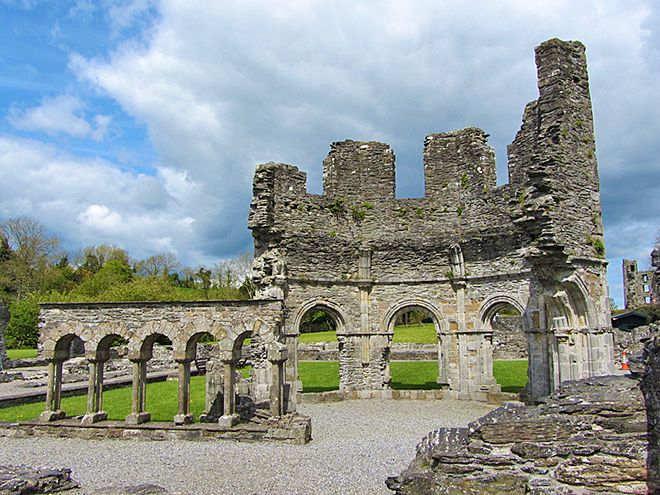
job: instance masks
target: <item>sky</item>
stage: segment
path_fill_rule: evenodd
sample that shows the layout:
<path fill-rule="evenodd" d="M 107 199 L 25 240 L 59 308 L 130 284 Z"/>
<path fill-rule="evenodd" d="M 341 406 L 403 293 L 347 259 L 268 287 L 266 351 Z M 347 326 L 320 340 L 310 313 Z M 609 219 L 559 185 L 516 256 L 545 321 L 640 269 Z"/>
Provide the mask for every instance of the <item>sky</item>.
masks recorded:
<path fill-rule="evenodd" d="M 565 0 L 305 1 L 281 0 L 0 0 L 0 220 L 23 215 L 43 223 L 71 251 L 105 243 L 121 247 L 137 260 L 159 253 L 173 253 L 187 266 L 209 265 L 253 249 L 247 223 L 254 166 L 270 161 L 293 164 L 308 173 L 308 192 L 321 193 L 322 162 L 332 142 L 348 139 L 387 141 L 397 154 L 397 197 L 423 197 L 422 149 L 425 135 L 476 125 L 488 132 L 498 160 L 498 183 L 506 183 L 506 149 L 520 127 L 525 104 L 538 97 L 533 48 L 549 38 L 581 41 L 586 45 L 594 113 L 611 296 L 622 306 L 621 259 L 637 259 L 642 270 L 651 266 L 649 257 L 660 223 L 660 4 L 654 0 Z"/>

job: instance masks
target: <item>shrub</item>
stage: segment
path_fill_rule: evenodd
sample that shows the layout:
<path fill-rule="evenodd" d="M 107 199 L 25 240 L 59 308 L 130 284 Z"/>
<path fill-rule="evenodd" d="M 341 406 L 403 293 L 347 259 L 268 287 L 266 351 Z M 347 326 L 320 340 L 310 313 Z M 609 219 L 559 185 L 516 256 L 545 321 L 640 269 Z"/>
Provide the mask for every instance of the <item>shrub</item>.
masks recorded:
<path fill-rule="evenodd" d="M 9 308 L 11 316 L 6 332 L 5 339 L 6 348 L 36 348 L 38 341 L 39 334 L 38 325 L 39 307 L 36 298 L 32 296 L 14 301 Z"/>

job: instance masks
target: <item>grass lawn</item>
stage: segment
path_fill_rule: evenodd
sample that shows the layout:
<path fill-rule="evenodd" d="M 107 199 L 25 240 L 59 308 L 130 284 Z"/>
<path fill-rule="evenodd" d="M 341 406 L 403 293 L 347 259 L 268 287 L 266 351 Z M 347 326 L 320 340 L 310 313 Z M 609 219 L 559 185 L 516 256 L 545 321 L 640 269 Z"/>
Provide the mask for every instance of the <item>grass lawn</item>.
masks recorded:
<path fill-rule="evenodd" d="M 21 359 L 36 358 L 37 354 L 37 349 L 6 349 L 7 355 L 10 359 Z"/>
<path fill-rule="evenodd" d="M 390 363 L 391 388 L 401 390 L 429 390 L 441 388 L 437 382 L 438 372 L 438 363 L 434 361 L 394 361 Z M 299 375 L 303 385 L 303 393 L 321 392 L 339 389 L 339 367 L 337 362 L 326 362 L 320 361 L 304 362 L 300 361 L 299 366 Z M 527 361 L 494 361 L 493 372 L 497 381 L 501 386 L 503 392 L 518 393 L 527 382 Z"/>
<path fill-rule="evenodd" d="M 425 323 L 420 326 L 415 325 L 407 326 L 394 326 L 394 333 L 393 342 L 410 343 L 437 343 L 438 341 L 434 323 Z M 299 342 L 322 342 L 337 341 L 336 333 L 333 331 L 325 331 L 327 332 L 304 333 L 300 335 Z"/>
<path fill-rule="evenodd" d="M 502 392 L 519 393 L 528 381 L 527 371 L 528 367 L 528 360 L 514 360 L 512 361 L 493 361 L 493 373 L 497 381 L 502 386 Z"/>

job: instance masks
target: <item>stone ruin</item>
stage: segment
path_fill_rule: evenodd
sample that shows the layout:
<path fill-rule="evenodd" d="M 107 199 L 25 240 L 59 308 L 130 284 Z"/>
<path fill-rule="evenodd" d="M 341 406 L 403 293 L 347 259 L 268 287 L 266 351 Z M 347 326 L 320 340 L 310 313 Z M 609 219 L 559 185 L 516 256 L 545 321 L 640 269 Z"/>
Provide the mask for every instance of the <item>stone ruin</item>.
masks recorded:
<path fill-rule="evenodd" d="M 147 302 L 42 304 L 40 314 L 40 355 L 49 363 L 45 410 L 36 422 L 27 421 L 6 427 L 0 434 L 4 436 L 52 435 L 85 438 L 145 438 L 200 440 L 210 438 L 226 438 L 249 441 L 262 440 L 305 443 L 311 439 L 311 422 L 309 417 L 295 413 L 295 405 L 288 402 L 288 386 L 284 381 L 283 363 L 287 360 L 287 349 L 281 341 L 282 302 L 269 300 L 246 301 Z M 140 427 L 152 419 L 146 408 L 147 371 L 154 356 L 155 344 L 163 336 L 172 342 L 170 359 L 178 371 L 178 412 L 173 419 L 174 425 Z M 113 352 L 111 346 L 119 338 L 126 342 L 126 355 L 132 367 L 132 410 L 124 422 L 110 421 L 103 409 L 103 396 L 107 365 Z M 87 412 L 81 418 L 71 418 L 61 407 L 64 362 L 71 358 L 71 343 L 79 339 L 84 349 L 85 365 L 88 371 Z M 190 408 L 191 365 L 198 357 L 199 341 L 206 336 L 215 342 L 212 353 L 204 358 L 208 367 L 206 408 L 197 424 Z M 243 357 L 244 341 L 249 338 L 257 350 L 250 354 L 254 363 L 249 380 L 243 380 L 236 369 Z"/>
<path fill-rule="evenodd" d="M 660 248 L 655 248 L 651 254 L 651 264 L 654 269 L 642 271 L 638 270 L 637 262 L 633 260 L 623 260 L 624 303 L 624 307 L 628 309 L 638 308 L 643 305 L 656 303 L 660 302 Z"/>
<path fill-rule="evenodd" d="M 472 423 L 466 428 L 449 428 L 433 431 L 417 445 L 416 457 L 402 475 L 387 479 L 387 486 L 398 495 L 426 495 L 451 493 L 533 495 L 555 494 L 572 495 L 604 493 L 653 494 L 660 488 L 660 459 L 658 447 L 660 439 L 660 336 L 647 341 L 643 353 L 629 375 L 595 377 L 566 382 L 552 395 L 541 400 L 539 406 L 527 406 L 519 402 L 510 402 Z"/>
<path fill-rule="evenodd" d="M 292 393 L 301 393 L 298 371 L 298 341 L 301 323 L 309 311 L 323 310 L 335 320 L 339 343 L 340 389 L 347 391 L 379 392 L 368 396 L 390 397 L 390 345 L 398 316 L 417 309 L 431 315 L 437 334 L 438 382 L 444 385 L 450 398 L 487 400 L 501 390 L 492 375 L 494 318 L 503 308 L 514 308 L 522 317 L 529 360 L 529 396 L 537 398 L 547 396 L 565 381 L 612 373 L 614 361 L 593 122 L 584 45 L 552 39 L 536 48 L 539 98 L 525 107 L 522 127 L 508 149 L 509 184 L 496 186 L 495 154 L 484 131 L 473 127 L 427 136 L 424 143 L 425 197 L 401 200 L 395 196 L 395 154 L 386 143 L 346 141 L 333 143 L 323 166 L 323 195 L 306 193 L 306 174 L 294 166 L 278 163 L 261 164 L 255 171 L 249 225 L 255 242 L 254 279 L 258 288 L 257 297 L 284 300 L 283 330 L 289 358 L 285 364 L 287 382 L 293 384 Z"/>

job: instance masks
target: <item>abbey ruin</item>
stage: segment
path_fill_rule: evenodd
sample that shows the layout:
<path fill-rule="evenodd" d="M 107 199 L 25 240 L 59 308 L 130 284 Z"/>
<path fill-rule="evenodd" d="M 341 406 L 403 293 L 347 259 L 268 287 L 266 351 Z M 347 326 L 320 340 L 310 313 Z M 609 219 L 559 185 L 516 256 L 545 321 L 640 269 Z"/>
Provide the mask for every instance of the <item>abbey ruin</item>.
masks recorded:
<path fill-rule="evenodd" d="M 284 300 L 283 333 L 289 356 L 285 377 L 299 394 L 297 351 L 301 321 L 310 310 L 323 310 L 335 319 L 339 341 L 340 389 L 365 391 L 359 397 L 389 396 L 389 356 L 395 320 L 404 312 L 420 309 L 432 316 L 438 336 L 438 382 L 446 385 L 449 397 L 482 400 L 500 390 L 492 375 L 492 317 L 503 307 L 514 307 L 524 318 L 529 354 L 529 394 L 534 397 L 548 396 L 562 381 L 612 373 L 614 361 L 596 156 L 585 50 L 580 42 L 547 41 L 536 49 L 539 99 L 526 105 L 521 129 L 509 149 L 509 183 L 497 188 L 494 152 L 483 129 L 472 128 L 428 135 L 424 143 L 425 198 L 398 199 L 395 190 L 395 154 L 384 142 L 335 142 L 323 164 L 323 195 L 306 193 L 306 174 L 290 164 L 266 163 L 256 169 L 249 225 L 255 240 L 254 279 L 258 287 L 257 297 Z"/>
<path fill-rule="evenodd" d="M 526 105 L 521 129 L 509 147 L 509 184 L 496 186 L 495 154 L 483 129 L 471 128 L 427 135 L 424 145 L 425 197 L 411 200 L 395 197 L 395 155 L 386 143 L 345 141 L 334 143 L 323 165 L 323 195 L 306 193 L 306 174 L 290 164 L 267 163 L 256 167 L 249 223 L 255 241 L 254 280 L 258 289 L 256 300 L 138 303 L 43 304 L 41 310 L 41 357 L 49 361 L 48 389 L 42 423 L 66 421 L 61 406 L 63 362 L 69 358 L 72 341 L 82 342 L 89 373 L 87 414 L 77 421 L 93 436 L 115 432 L 103 410 L 104 366 L 109 358 L 109 344 L 119 337 L 126 342 L 132 370 L 132 409 L 122 426 L 129 437 L 151 419 L 146 407 L 146 372 L 157 339 L 168 337 L 178 372 L 178 411 L 171 426 L 157 434 L 170 438 L 203 438 L 272 439 L 298 443 L 310 441 L 310 419 L 294 412 L 303 392 L 298 370 L 300 324 L 310 311 L 324 310 L 337 324 L 340 391 L 352 398 L 393 397 L 390 372 L 391 345 L 398 317 L 415 309 L 431 317 L 437 334 L 438 381 L 444 390 L 434 390 L 432 397 L 488 401 L 501 391 L 493 376 L 493 320 L 505 308 L 521 314 L 529 359 L 528 398 L 546 397 L 565 381 L 613 373 L 614 359 L 592 114 L 584 45 L 553 39 L 536 48 L 539 99 Z M 194 429 L 190 405 L 190 369 L 203 335 L 217 342 L 207 376 L 207 408 L 201 419 L 216 425 Z M 262 407 L 261 423 L 240 429 L 239 395 Z M 243 344 L 249 337 L 256 346 L 249 379 L 243 380 L 237 370 Z M 155 427 L 141 433 L 154 435 Z"/>

